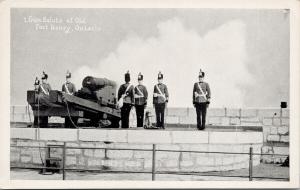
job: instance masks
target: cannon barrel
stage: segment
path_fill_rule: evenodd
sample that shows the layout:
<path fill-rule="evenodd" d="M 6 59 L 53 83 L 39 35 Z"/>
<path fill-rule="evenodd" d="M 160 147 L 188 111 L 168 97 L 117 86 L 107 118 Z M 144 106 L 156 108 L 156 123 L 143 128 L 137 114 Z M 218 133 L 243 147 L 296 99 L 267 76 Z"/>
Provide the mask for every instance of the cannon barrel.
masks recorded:
<path fill-rule="evenodd" d="M 87 88 L 91 90 L 92 91 L 96 91 L 103 88 L 107 86 L 115 87 L 116 85 L 117 84 L 113 81 L 105 78 L 98 78 L 90 76 L 88 76 L 83 79 L 82 86 Z"/>

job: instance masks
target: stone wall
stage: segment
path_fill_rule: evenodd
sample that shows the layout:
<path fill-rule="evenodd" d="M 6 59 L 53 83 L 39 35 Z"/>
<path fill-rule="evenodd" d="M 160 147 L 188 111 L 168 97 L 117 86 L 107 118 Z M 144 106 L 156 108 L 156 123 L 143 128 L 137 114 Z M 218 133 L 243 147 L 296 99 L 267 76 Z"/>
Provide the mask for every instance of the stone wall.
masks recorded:
<path fill-rule="evenodd" d="M 251 146 L 254 153 L 260 154 L 263 143 L 263 137 L 262 132 L 218 132 L 212 131 L 208 132 L 204 131 L 154 131 L 134 130 L 116 130 L 94 129 L 53 129 L 11 128 L 11 145 L 22 146 L 37 146 L 36 148 L 11 147 L 11 166 L 32 167 L 42 164 L 46 152 L 44 148 L 37 148 L 38 146 L 56 145 L 62 145 L 65 141 L 67 147 L 80 147 L 85 149 L 68 149 L 66 152 L 66 166 L 72 168 L 110 170 L 125 171 L 145 171 L 150 172 L 152 168 L 152 143 L 157 143 L 156 162 L 156 171 L 202 172 L 209 171 L 221 171 L 248 168 L 249 164 L 249 154 L 220 154 L 211 152 L 248 153 Z M 56 148 L 51 148 L 51 157 L 62 157 L 62 149 Z M 183 152 L 166 152 L 161 150 L 196 151 L 203 151 L 207 153 Z M 260 155 L 254 155 L 253 165 L 258 165 L 260 162 Z M 117 149 L 146 149 L 150 151 L 126 150 L 114 150 Z M 102 148 L 100 149 L 87 149 L 88 148 Z"/>
<path fill-rule="evenodd" d="M 226 128 L 226 126 L 236 126 L 236 128 L 247 126 L 263 126 L 264 146 L 262 149 L 262 153 L 279 154 L 289 154 L 289 109 L 260 108 L 250 109 L 215 108 L 209 108 L 207 115 L 207 125 L 222 126 L 222 128 Z M 166 111 L 166 127 L 170 124 L 174 126 L 182 127 L 183 125 L 188 128 L 195 128 L 196 120 L 196 113 L 194 108 L 168 108 Z M 31 120 L 33 117 L 30 108 L 23 106 L 11 107 L 11 118 L 12 124 L 17 121 L 28 122 L 29 120 L 29 116 L 31 113 Z M 282 163 L 285 159 L 285 157 L 263 156 L 263 162 L 268 163 Z M 135 128 L 136 124 L 135 112 L 133 109 L 130 118 L 130 126 Z M 63 118 L 53 117 L 48 122 L 63 122 Z M 152 107 L 147 109 L 151 111 L 153 116 L 155 115 Z M 153 117 L 153 123 L 155 117 Z"/>

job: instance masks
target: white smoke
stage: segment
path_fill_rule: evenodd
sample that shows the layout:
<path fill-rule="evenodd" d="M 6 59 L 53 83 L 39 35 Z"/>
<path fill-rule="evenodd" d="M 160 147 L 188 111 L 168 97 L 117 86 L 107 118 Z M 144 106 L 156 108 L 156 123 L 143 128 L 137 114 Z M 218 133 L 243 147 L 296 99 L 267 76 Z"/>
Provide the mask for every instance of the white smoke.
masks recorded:
<path fill-rule="evenodd" d="M 244 107 L 244 95 L 241 87 L 252 82 L 252 77 L 246 67 L 245 59 L 247 60 L 245 38 L 246 32 L 244 23 L 238 20 L 233 20 L 207 32 L 203 37 L 193 29 L 187 29 L 183 24 L 180 19 L 174 18 L 157 24 L 158 35 L 144 39 L 138 36 L 127 36 L 119 45 L 117 49 L 101 60 L 96 68 L 91 68 L 87 66 L 83 66 L 77 69 L 74 73 L 74 81 L 77 87 L 81 87 L 81 82 L 84 77 L 88 75 L 99 77 L 105 77 L 109 79 L 114 80 L 120 85 L 124 82 L 124 74 L 129 70 L 131 74 L 131 82 L 137 85 L 137 76 L 140 71 L 144 76 L 144 83 L 148 89 L 150 97 L 149 103 L 152 102 L 152 95 L 153 87 L 157 81 L 157 75 L 160 70 L 164 75 L 164 83 L 168 85 L 170 95 L 169 106 L 176 107 L 192 107 L 192 91 L 193 85 L 197 80 L 200 67 L 206 74 L 205 79 L 209 84 L 212 92 L 211 107 Z"/>

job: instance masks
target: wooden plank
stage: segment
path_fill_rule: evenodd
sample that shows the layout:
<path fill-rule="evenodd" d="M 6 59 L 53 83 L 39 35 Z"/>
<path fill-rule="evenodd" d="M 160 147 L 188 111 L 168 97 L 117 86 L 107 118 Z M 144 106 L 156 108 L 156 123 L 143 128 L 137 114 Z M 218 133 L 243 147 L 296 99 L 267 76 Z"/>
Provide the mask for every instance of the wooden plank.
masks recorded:
<path fill-rule="evenodd" d="M 115 109 L 108 107 L 103 107 L 97 103 L 92 101 L 83 99 L 72 95 L 66 94 L 61 94 L 65 100 L 71 103 L 82 106 L 83 107 L 93 110 L 101 112 L 121 118 L 120 110 L 119 109 Z"/>
<path fill-rule="evenodd" d="M 68 113 L 67 108 L 61 107 L 63 108 L 52 107 L 47 109 L 41 110 L 40 110 L 38 114 L 38 110 L 33 110 L 34 117 L 35 116 L 58 116 L 65 117 L 69 116 Z M 83 117 L 83 111 L 79 111 L 72 108 L 68 108 L 70 109 L 70 116 L 79 117 Z"/>

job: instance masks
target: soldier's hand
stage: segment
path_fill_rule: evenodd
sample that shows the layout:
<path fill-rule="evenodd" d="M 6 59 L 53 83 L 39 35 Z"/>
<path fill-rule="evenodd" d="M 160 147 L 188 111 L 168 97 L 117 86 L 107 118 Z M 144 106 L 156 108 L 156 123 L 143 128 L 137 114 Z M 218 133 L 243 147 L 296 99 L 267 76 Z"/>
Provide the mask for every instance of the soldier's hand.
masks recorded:
<path fill-rule="evenodd" d="M 194 102 L 193 105 L 194 109 L 196 106 Z"/>

